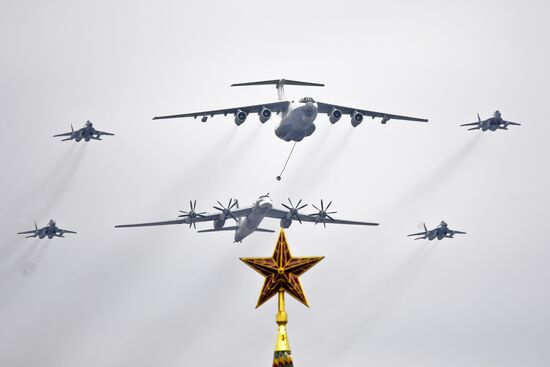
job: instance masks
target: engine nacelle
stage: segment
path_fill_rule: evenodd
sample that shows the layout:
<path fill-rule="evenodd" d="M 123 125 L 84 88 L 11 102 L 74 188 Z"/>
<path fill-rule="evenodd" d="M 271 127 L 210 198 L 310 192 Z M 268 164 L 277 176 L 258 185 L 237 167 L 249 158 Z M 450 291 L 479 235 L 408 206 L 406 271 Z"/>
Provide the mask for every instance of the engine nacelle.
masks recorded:
<path fill-rule="evenodd" d="M 272 115 L 272 113 L 270 109 L 263 107 L 259 114 L 259 118 L 261 123 L 264 123 L 270 119 Z"/>
<path fill-rule="evenodd" d="M 292 219 L 288 218 L 281 218 L 280 223 L 281 228 L 282 228 L 286 229 L 290 227 L 292 223 Z"/>
<path fill-rule="evenodd" d="M 247 117 L 247 113 L 246 112 L 239 109 L 235 114 L 235 120 L 234 120 L 236 125 L 239 126 L 246 121 Z"/>
<path fill-rule="evenodd" d="M 363 121 L 364 117 L 360 112 L 356 111 L 355 110 L 351 116 L 351 123 L 353 127 L 355 127 L 357 126 Z"/>
<path fill-rule="evenodd" d="M 329 114 L 329 121 L 333 124 L 334 124 L 339 121 L 342 116 L 342 111 L 333 107 Z"/>
<path fill-rule="evenodd" d="M 226 220 L 224 216 L 223 215 L 219 215 L 221 216 L 214 220 L 213 225 L 214 223 L 214 228 L 217 229 L 222 228 L 224 225 Z"/>

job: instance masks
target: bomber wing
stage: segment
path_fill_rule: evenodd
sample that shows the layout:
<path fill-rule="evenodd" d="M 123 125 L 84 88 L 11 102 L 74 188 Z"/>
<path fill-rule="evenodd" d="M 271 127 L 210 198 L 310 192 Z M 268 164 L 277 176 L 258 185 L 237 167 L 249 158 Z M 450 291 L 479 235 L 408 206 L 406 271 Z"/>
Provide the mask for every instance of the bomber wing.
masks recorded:
<path fill-rule="evenodd" d="M 379 223 L 356 221 L 326 218 L 325 223 L 328 224 L 336 224 L 359 225 L 378 226 Z M 273 208 L 265 216 L 278 219 L 285 218 L 289 212 L 284 210 Z M 306 215 L 298 213 L 296 215 L 299 219 L 299 220 L 303 222 L 321 223 L 323 222 L 319 220 L 313 215 Z"/>
<path fill-rule="evenodd" d="M 115 228 L 143 227 L 150 226 L 172 225 L 177 224 L 190 224 L 191 220 L 188 217 L 180 219 L 172 220 L 156 222 L 141 223 L 133 224 L 116 225 Z M 212 221 L 218 219 L 221 213 L 214 213 L 195 217 L 193 220 L 195 223 Z M 252 209 L 251 207 L 246 207 L 248 208 L 244 208 L 233 210 L 231 210 L 231 215 L 236 218 L 244 217 L 251 213 Z"/>
<path fill-rule="evenodd" d="M 429 121 L 427 119 L 398 115 L 383 112 L 379 112 L 367 110 L 356 108 L 347 107 L 333 104 L 329 104 L 321 102 L 317 102 L 318 110 L 319 113 L 324 113 L 328 114 L 334 109 L 340 110 L 343 114 L 351 116 L 356 112 L 358 112 L 366 116 L 369 116 L 373 118 L 382 118 L 382 123 L 384 124 L 390 120 L 389 119 L 425 122 Z"/>
<path fill-rule="evenodd" d="M 191 117 L 195 118 L 200 117 L 206 118 L 215 116 L 216 115 L 221 115 L 236 114 L 239 110 L 245 112 L 247 115 L 251 113 L 257 113 L 261 112 L 263 108 L 266 108 L 277 114 L 287 111 L 290 102 L 286 101 L 279 102 L 270 103 L 255 105 L 215 110 L 204 111 L 173 115 L 161 116 L 154 117 L 153 120 L 164 119 L 180 118 Z"/>

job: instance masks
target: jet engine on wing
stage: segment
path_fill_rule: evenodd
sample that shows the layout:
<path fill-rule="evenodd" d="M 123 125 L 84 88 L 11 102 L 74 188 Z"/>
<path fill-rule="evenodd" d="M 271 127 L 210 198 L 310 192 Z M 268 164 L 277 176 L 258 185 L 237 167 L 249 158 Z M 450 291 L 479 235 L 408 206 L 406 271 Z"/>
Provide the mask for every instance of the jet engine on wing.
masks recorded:
<path fill-rule="evenodd" d="M 364 117 L 360 112 L 356 111 L 354 111 L 351 117 L 351 123 L 353 127 L 355 127 L 357 126 L 363 121 Z"/>
<path fill-rule="evenodd" d="M 342 116 L 342 112 L 338 109 L 334 108 L 333 107 L 329 114 L 329 121 L 333 124 L 339 121 Z"/>
<path fill-rule="evenodd" d="M 272 115 L 272 113 L 270 109 L 264 107 L 259 114 L 259 118 L 261 123 L 264 123 L 270 119 Z"/>
<path fill-rule="evenodd" d="M 236 111 L 235 116 L 235 120 L 234 120 L 236 125 L 239 126 L 246 121 L 247 117 L 247 113 L 239 109 L 239 110 Z"/>

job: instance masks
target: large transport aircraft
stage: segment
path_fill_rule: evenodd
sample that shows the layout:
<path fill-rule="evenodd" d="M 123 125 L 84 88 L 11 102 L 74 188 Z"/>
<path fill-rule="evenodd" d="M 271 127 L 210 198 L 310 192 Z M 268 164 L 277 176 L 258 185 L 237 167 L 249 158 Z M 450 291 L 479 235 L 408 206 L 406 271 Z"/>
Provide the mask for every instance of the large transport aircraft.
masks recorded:
<path fill-rule="evenodd" d="M 245 122 L 250 114 L 258 114 L 260 122 L 264 123 L 270 119 L 274 113 L 281 116 L 280 120 L 275 127 L 275 135 L 283 140 L 299 142 L 305 137 L 312 135 L 316 128 L 314 122 L 319 114 L 326 114 L 333 125 L 345 115 L 350 117 L 352 126 L 356 127 L 363 121 L 365 116 L 373 118 L 381 118 L 381 123 L 386 124 L 390 119 L 427 122 L 427 119 L 392 114 L 320 102 L 310 97 L 304 97 L 298 100 L 285 100 L 284 85 L 303 86 L 314 86 L 323 87 L 323 84 L 282 79 L 261 81 L 234 84 L 230 86 L 242 86 L 275 85 L 277 89 L 279 101 L 256 105 L 223 109 L 154 117 L 153 120 L 191 117 L 195 118 L 200 117 L 203 122 L 216 115 L 233 115 L 235 124 L 239 126 Z"/>

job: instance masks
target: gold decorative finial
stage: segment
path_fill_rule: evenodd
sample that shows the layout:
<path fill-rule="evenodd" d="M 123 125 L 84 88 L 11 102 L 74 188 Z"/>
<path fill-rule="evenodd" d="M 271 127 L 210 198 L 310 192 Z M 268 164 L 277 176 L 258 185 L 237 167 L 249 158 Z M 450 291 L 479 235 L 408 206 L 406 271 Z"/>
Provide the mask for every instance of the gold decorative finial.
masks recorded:
<path fill-rule="evenodd" d="M 307 300 L 298 277 L 323 259 L 325 257 L 292 257 L 285 234 L 283 229 L 281 229 L 273 256 L 269 258 L 241 258 L 241 260 L 266 278 L 265 279 L 256 307 L 257 308 L 278 293 L 278 311 L 276 316 L 276 320 L 278 327 L 278 331 L 273 364 L 274 367 L 290 367 L 293 365 L 291 355 L 286 329 L 288 319 L 285 308 L 285 291 L 300 302 L 309 307 Z"/>

